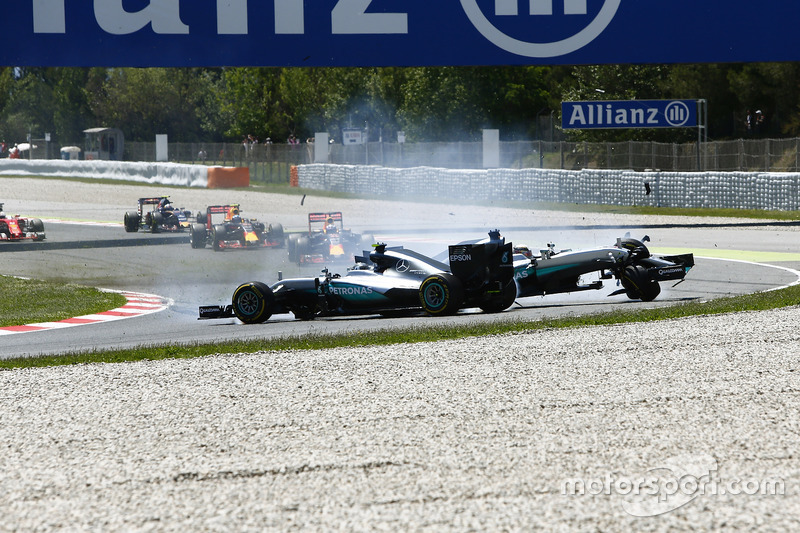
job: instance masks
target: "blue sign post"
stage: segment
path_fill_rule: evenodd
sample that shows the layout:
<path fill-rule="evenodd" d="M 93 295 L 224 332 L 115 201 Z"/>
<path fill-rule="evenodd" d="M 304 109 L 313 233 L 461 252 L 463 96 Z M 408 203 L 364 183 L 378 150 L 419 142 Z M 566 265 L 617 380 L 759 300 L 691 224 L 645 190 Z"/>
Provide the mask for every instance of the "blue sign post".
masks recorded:
<path fill-rule="evenodd" d="M 562 102 L 562 129 L 651 128 L 671 128 L 698 127 L 697 100 L 626 100 L 624 101 L 590 101 Z"/>
<path fill-rule="evenodd" d="M 748 0 L 672 0 L 668 2 L 605 0 L 84 0 L 14 0 L 5 6 L 0 22 L 0 66 L 106 66 L 110 67 L 275 66 L 387 66 L 674 63 L 800 61 L 800 1 L 763 2 L 756 8 L 760 31 L 753 27 L 753 3 Z"/>

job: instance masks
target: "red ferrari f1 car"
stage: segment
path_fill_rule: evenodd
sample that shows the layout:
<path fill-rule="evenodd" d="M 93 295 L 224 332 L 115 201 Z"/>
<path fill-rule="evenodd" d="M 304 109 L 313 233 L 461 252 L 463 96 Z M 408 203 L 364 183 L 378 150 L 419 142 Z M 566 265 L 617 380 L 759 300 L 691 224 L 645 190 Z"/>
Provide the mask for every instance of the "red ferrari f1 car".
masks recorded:
<path fill-rule="evenodd" d="M 0 203 L 0 241 L 20 241 L 27 240 L 40 241 L 46 238 L 43 221 L 37 218 L 24 218 L 19 215 L 8 217 L 3 213 L 4 204 Z"/>
<path fill-rule="evenodd" d="M 203 248 L 208 245 L 218 252 L 229 248 L 237 249 L 281 247 L 285 245 L 284 231 L 281 224 L 267 225 L 255 219 L 241 217 L 240 213 L 239 204 L 208 206 L 206 212 L 198 215 L 198 222 L 191 225 L 191 248 Z"/>

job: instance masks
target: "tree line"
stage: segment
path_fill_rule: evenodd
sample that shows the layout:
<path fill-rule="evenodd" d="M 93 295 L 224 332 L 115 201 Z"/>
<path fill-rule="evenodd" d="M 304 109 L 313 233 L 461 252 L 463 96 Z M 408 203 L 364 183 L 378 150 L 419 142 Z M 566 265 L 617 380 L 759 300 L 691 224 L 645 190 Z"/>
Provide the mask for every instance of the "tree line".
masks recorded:
<path fill-rule="evenodd" d="M 545 138 L 559 128 L 561 101 L 651 99 L 707 99 L 710 139 L 726 139 L 752 136 L 789 137 L 800 136 L 800 63 L 745 64 L 476 67 L 295 68 L 46 68 L 0 67 L 0 139 L 11 144 L 24 141 L 29 133 L 39 139 L 46 131 L 59 144 L 82 144 L 84 129 L 101 126 L 121 128 L 129 141 L 153 141 L 156 134 L 167 134 L 171 142 L 237 142 L 249 136 L 261 141 L 284 142 L 292 135 L 301 140 L 324 131 L 340 142 L 342 128 L 366 130 L 370 141 L 394 141 L 397 131 L 404 131 L 407 142 L 478 141 L 484 128 L 499 128 L 502 140 L 529 140 Z M 590 130 L 569 132 L 569 140 L 606 141 L 643 140 L 678 142 L 696 139 L 696 130 Z M 759 110 L 764 120 L 755 128 L 747 130 L 746 114 Z"/>

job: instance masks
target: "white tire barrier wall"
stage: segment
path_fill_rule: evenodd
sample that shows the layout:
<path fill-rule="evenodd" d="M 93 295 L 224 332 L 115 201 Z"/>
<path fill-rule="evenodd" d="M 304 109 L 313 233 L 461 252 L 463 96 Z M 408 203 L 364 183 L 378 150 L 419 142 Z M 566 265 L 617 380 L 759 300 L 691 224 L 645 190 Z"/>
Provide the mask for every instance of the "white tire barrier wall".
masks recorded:
<path fill-rule="evenodd" d="M 0 159 L 0 175 L 29 176 L 69 177 L 121 180 L 158 184 L 197 187 L 206 187 L 208 183 L 208 167 L 203 165 L 195 165 L 168 163 L 101 161 L 96 160 L 90 161 L 40 160 L 10 159 Z"/>
<path fill-rule="evenodd" d="M 503 199 L 529 201 L 590 204 L 783 210 L 800 210 L 800 173 L 710 172 L 639 172 L 620 170 L 501 169 L 479 170 L 457 170 L 427 167 L 403 168 L 322 164 L 298 166 L 298 185 L 303 188 L 390 197 L 431 197 L 459 200 L 486 200 Z M 646 194 L 646 183 L 652 192 Z"/>

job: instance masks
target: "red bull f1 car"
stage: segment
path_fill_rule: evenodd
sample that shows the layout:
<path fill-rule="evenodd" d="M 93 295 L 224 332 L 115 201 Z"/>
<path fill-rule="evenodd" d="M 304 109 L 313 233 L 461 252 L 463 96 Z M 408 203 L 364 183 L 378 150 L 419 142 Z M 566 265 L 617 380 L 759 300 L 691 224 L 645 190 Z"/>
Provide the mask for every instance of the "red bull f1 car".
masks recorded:
<path fill-rule="evenodd" d="M 124 225 L 126 232 L 136 232 L 140 230 L 153 233 L 182 231 L 189 228 L 191 224 L 191 212 L 183 208 L 174 207 L 167 196 L 143 198 L 138 199 L 137 210 L 126 212 L 124 216 Z"/>
<path fill-rule="evenodd" d="M 659 282 L 671 280 L 682 281 L 694 264 L 693 254 L 653 257 L 642 242 L 628 237 L 618 240 L 617 245 L 575 252 L 567 251 L 555 252 L 551 245 L 536 258 L 524 247 L 515 248 L 501 237 L 499 231 L 492 231 L 489 239 L 482 242 L 453 245 L 448 248 L 448 264 L 401 247 L 389 248 L 384 244 L 376 245 L 373 252 L 356 258 L 357 263 L 343 275 L 331 274 L 326 268 L 320 277 L 285 279 L 270 286 L 254 280 L 236 287 L 230 305 L 206 305 L 199 308 L 199 319 L 236 317 L 244 323 L 266 322 L 273 314 L 292 312 L 296 318 L 308 320 L 318 316 L 345 315 L 390 314 L 399 310 L 422 310 L 433 316 L 450 315 L 463 308 L 477 307 L 486 312 L 499 312 L 508 308 L 520 297 L 602 288 L 602 281 L 580 285 L 581 275 L 599 271 L 602 280 L 616 277 L 622 288 L 610 295 L 625 293 L 629 298 L 650 301 L 660 293 Z"/>
<path fill-rule="evenodd" d="M 3 212 L 4 204 L 0 203 L 0 241 L 22 241 L 26 240 L 41 241 L 46 238 L 43 221 L 37 218 L 26 218 L 15 215 L 11 217 L 7 217 Z"/>
<path fill-rule="evenodd" d="M 247 249 L 281 247 L 285 245 L 285 236 L 282 224 L 267 225 L 255 219 L 241 217 L 239 204 L 222 205 L 208 206 L 205 214 L 199 214 L 197 218 L 198 222 L 191 226 L 191 236 L 190 241 L 192 248 L 203 248 L 208 244 L 216 251 L 221 251 L 227 249 Z"/>
<path fill-rule="evenodd" d="M 301 264 L 312 264 L 327 263 L 333 260 L 340 260 L 352 262 L 355 255 L 359 253 L 363 248 L 374 244 L 374 237 L 370 235 L 363 235 L 354 233 L 349 229 L 344 229 L 342 212 L 333 212 L 325 213 L 308 213 L 308 233 L 289 235 L 287 245 L 289 260 Z"/>

